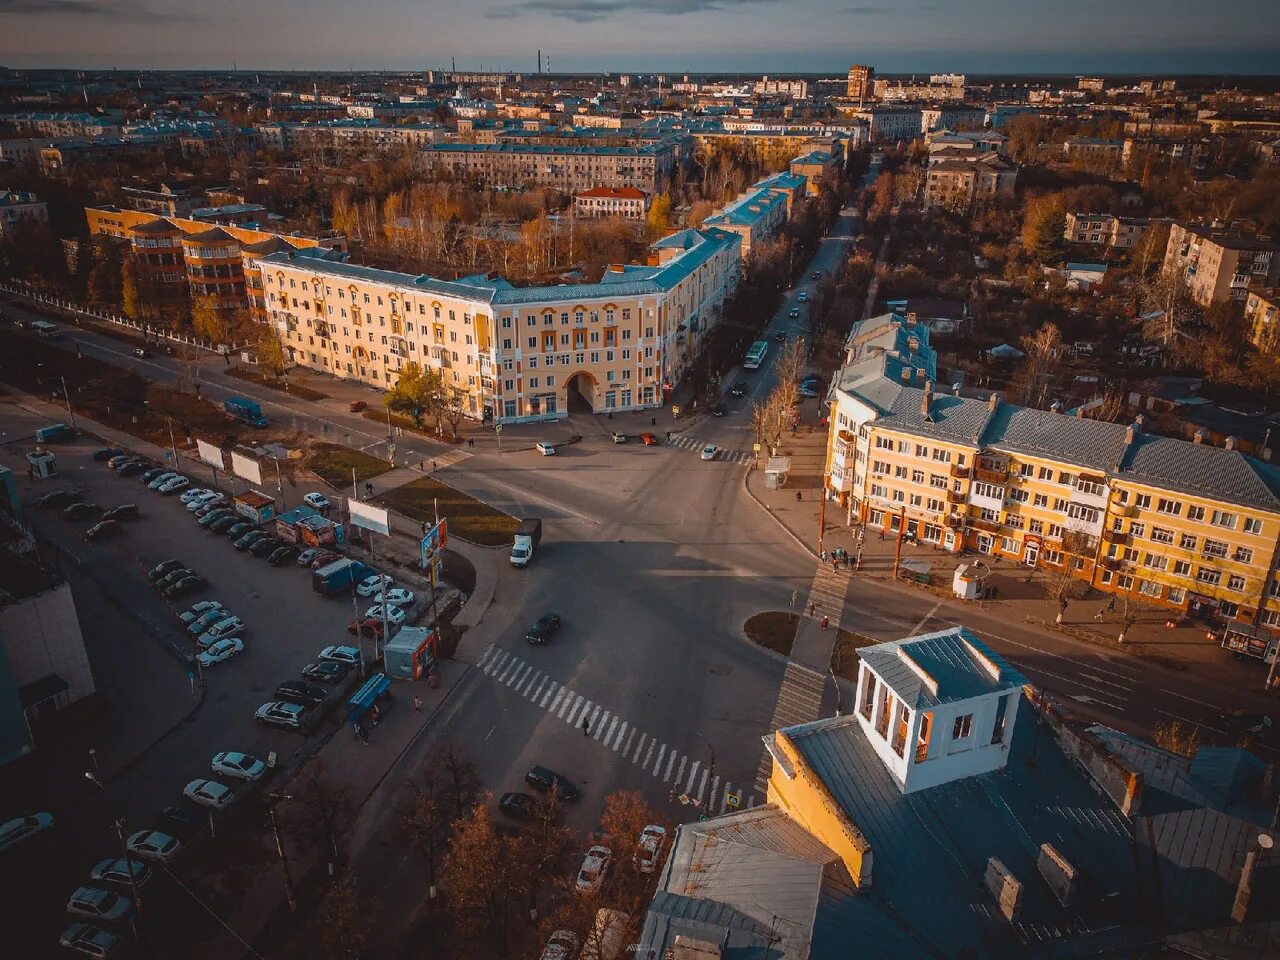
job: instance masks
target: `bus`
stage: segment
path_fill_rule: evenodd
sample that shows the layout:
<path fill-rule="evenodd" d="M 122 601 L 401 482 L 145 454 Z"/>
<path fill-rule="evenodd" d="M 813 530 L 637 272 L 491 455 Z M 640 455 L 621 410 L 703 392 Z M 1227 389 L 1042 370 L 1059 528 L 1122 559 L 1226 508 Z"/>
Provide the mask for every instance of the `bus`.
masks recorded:
<path fill-rule="evenodd" d="M 755 341 L 747 352 L 743 364 L 744 369 L 755 369 L 759 368 L 765 357 L 768 351 L 768 343 L 765 341 Z"/>
<path fill-rule="evenodd" d="M 47 339 L 55 338 L 60 336 L 60 331 L 57 325 L 47 321 L 42 320 L 38 320 L 31 323 L 31 328 L 39 337 Z"/>

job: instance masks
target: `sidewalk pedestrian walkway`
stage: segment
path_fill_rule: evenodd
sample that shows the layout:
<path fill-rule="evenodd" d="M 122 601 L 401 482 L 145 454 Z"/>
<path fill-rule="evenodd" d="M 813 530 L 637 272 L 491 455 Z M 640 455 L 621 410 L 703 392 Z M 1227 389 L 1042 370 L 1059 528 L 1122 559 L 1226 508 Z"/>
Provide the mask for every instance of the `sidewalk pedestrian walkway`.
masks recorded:
<path fill-rule="evenodd" d="M 786 667 L 768 729 L 775 730 L 819 719 L 827 675 L 796 662 L 789 662 Z M 767 783 L 772 767 L 772 757 L 766 749 L 762 754 L 754 784 L 756 791 L 767 795 Z M 802 619 L 801 626 L 808 621 Z"/>

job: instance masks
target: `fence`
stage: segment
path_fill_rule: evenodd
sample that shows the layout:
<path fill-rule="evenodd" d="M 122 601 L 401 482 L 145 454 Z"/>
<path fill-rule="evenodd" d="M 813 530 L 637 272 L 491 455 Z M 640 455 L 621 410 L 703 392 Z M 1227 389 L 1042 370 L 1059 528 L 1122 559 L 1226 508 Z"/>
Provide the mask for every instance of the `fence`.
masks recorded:
<path fill-rule="evenodd" d="M 137 331 L 147 338 L 152 338 L 190 346 L 219 355 L 230 354 L 247 345 L 234 343 L 224 345 L 131 320 L 101 308 L 83 306 L 67 299 L 50 295 L 40 291 L 23 281 L 0 282 L 0 290 L 59 311 L 62 316 L 70 316 L 79 325 L 79 318 L 108 323 Z"/>

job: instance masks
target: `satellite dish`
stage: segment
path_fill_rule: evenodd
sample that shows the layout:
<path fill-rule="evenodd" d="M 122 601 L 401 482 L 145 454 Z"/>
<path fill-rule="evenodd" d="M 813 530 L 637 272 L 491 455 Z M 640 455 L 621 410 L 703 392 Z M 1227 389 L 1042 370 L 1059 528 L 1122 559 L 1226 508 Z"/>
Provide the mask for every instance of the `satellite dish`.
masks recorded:
<path fill-rule="evenodd" d="M 1269 850 L 1273 847 L 1274 841 L 1270 835 L 1264 833 L 1259 835 L 1257 839 L 1260 847 L 1265 850 Z"/>

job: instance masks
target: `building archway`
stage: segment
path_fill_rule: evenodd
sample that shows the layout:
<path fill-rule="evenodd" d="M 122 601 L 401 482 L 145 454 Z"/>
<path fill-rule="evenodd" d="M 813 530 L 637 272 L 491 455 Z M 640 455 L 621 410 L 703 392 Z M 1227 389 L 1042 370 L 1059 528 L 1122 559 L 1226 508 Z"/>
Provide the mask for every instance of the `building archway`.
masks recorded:
<path fill-rule="evenodd" d="M 566 382 L 566 406 L 569 413 L 593 413 L 595 409 L 596 397 L 596 380 L 591 374 L 581 371 L 571 376 Z"/>

